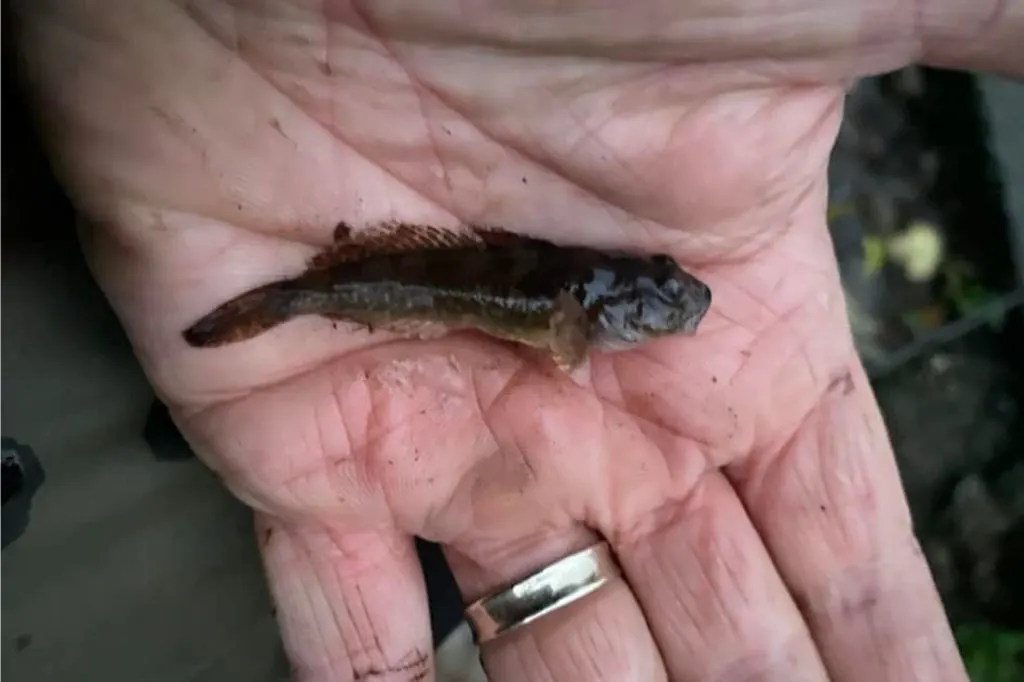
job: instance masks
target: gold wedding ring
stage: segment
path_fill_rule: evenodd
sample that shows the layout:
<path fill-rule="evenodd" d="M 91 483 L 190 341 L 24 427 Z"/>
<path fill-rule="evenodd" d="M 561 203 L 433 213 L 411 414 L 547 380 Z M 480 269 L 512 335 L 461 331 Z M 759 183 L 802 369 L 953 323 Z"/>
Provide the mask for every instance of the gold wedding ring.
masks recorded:
<path fill-rule="evenodd" d="M 466 608 L 466 616 L 478 645 L 514 629 L 528 624 L 593 592 L 622 573 L 607 543 L 601 542 L 557 561 L 498 592 L 480 599 Z"/>

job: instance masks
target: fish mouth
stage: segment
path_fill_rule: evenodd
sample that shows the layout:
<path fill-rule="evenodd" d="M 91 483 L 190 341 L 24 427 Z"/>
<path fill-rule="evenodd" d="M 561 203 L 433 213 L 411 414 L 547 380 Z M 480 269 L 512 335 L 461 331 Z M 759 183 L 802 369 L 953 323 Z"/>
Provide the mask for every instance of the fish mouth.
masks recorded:
<path fill-rule="evenodd" d="M 681 331 L 687 335 L 695 335 L 703 317 L 704 313 L 699 314 L 691 317 L 682 327 Z"/>
<path fill-rule="evenodd" d="M 684 332 L 691 335 L 695 334 L 702 321 L 710 310 L 712 301 L 712 296 L 710 288 L 704 284 L 701 291 L 695 298 L 695 305 L 682 327 Z"/>

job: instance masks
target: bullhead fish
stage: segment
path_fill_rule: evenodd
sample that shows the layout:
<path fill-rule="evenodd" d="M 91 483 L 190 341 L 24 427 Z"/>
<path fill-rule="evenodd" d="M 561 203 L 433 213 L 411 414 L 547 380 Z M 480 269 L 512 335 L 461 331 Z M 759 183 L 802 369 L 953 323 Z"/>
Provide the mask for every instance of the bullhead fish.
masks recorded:
<path fill-rule="evenodd" d="M 711 289 L 665 254 L 637 255 L 555 243 L 494 228 L 474 227 L 461 231 L 402 224 L 355 230 L 343 224 L 335 230 L 335 244 L 313 259 L 306 271 L 293 278 L 274 281 L 237 296 L 208 313 L 183 332 L 185 341 L 195 347 L 213 347 L 248 339 L 298 316 L 314 315 L 410 337 L 431 338 L 456 330 L 472 330 L 544 351 L 562 370 L 571 371 L 583 364 L 590 349 L 623 350 L 666 335 L 693 335 L 711 304 Z"/>

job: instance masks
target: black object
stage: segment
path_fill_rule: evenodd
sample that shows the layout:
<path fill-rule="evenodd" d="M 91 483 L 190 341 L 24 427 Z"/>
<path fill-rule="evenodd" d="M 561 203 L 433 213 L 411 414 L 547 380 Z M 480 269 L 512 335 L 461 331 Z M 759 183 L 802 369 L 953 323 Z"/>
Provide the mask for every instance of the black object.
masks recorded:
<path fill-rule="evenodd" d="M 45 480 L 44 470 L 31 448 L 11 438 L 2 437 L 2 500 L 2 548 L 6 547 L 24 534 L 29 522 L 32 498 Z"/>
<path fill-rule="evenodd" d="M 416 549 L 425 578 L 434 644 L 435 649 L 459 625 L 463 617 L 463 603 L 457 584 L 438 544 L 416 538 Z"/>
<path fill-rule="evenodd" d="M 161 401 L 155 400 L 152 405 L 143 430 L 143 437 L 152 450 L 154 457 L 161 461 L 178 461 L 194 459 L 195 454 L 171 418 L 168 408 Z"/>
<path fill-rule="evenodd" d="M 1024 287 L 1024 131 L 1019 123 L 1024 107 L 1024 87 L 1018 82 L 991 75 L 978 75 L 976 79 L 984 118 L 987 125 L 989 144 L 995 168 L 1001 179 L 1003 203 L 1010 226 L 1010 241 L 1016 265 L 1018 286 Z"/>

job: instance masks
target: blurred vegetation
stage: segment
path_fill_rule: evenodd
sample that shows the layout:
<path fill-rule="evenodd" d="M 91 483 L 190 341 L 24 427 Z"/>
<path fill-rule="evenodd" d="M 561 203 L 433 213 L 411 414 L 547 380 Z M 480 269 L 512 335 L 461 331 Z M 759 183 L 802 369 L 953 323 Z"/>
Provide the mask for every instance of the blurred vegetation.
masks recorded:
<path fill-rule="evenodd" d="M 1021 682 L 1024 678 L 1024 633 L 985 627 L 959 627 L 956 633 L 958 642 L 972 682 Z"/>

